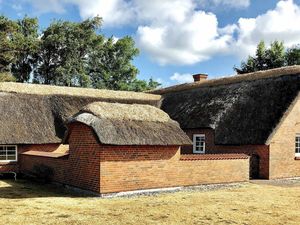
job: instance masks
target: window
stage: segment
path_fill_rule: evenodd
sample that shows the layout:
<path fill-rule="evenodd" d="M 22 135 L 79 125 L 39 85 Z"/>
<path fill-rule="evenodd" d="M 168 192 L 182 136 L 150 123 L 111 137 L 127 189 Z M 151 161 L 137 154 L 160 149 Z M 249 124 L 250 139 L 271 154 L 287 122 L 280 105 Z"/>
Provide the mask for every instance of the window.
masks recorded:
<path fill-rule="evenodd" d="M 0 145 L 0 161 L 10 162 L 11 161 L 17 161 L 17 146 L 13 145 Z"/>
<path fill-rule="evenodd" d="M 203 134 L 194 134 L 193 137 L 193 153 L 205 153 L 205 135 Z"/>
<path fill-rule="evenodd" d="M 295 156 L 299 156 L 300 158 L 300 134 L 297 134 L 295 140 Z"/>

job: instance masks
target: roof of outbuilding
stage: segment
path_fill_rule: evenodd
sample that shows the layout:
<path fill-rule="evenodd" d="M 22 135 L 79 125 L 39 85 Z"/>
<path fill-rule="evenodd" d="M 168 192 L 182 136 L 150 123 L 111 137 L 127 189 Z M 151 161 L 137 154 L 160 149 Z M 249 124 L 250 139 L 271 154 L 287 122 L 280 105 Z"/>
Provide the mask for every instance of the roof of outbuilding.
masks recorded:
<path fill-rule="evenodd" d="M 215 144 L 235 145 L 248 144 L 265 144 L 269 136 L 276 127 L 280 120 L 298 95 L 300 88 L 300 66 L 287 67 L 232 77 L 200 82 L 176 87 L 155 92 L 156 93 L 163 93 L 162 109 L 169 114 L 170 117 L 178 122 L 183 129 L 206 128 L 211 128 L 215 130 Z"/>
<path fill-rule="evenodd" d="M 191 144 L 191 142 L 187 135 L 181 130 L 178 123 L 170 119 L 170 117 L 163 111 L 155 107 L 148 105 L 128 104 L 96 102 L 84 107 L 80 112 L 70 119 L 69 123 L 76 122 L 80 122 L 92 127 L 97 135 L 99 140 L 102 144 L 117 145 L 186 145 Z"/>

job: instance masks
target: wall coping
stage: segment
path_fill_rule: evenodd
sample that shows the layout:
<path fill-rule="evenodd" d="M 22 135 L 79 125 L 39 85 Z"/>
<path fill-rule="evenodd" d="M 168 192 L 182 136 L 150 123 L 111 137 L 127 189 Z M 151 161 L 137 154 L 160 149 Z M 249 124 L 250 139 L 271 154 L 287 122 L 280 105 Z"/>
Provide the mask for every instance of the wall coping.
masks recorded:
<path fill-rule="evenodd" d="M 180 156 L 180 160 L 185 161 L 202 160 L 224 160 L 241 159 L 248 159 L 249 157 L 249 156 L 245 154 L 241 154 L 237 153 L 235 154 L 184 154 Z"/>
<path fill-rule="evenodd" d="M 69 153 L 68 152 L 62 153 L 47 152 L 37 151 L 29 151 L 21 153 L 21 155 L 35 156 L 44 157 L 54 158 L 58 158 L 69 155 Z"/>

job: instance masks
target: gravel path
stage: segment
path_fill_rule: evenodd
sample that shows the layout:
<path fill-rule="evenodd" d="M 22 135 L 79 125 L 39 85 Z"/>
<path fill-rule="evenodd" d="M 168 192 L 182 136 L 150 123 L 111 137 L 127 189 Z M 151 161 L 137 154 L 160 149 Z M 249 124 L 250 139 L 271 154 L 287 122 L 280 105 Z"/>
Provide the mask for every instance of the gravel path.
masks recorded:
<path fill-rule="evenodd" d="M 251 183 L 262 185 L 283 186 L 281 187 L 295 187 L 300 186 L 300 177 L 296 177 L 298 178 L 289 178 L 283 179 L 265 180 L 250 180 L 250 184 Z"/>

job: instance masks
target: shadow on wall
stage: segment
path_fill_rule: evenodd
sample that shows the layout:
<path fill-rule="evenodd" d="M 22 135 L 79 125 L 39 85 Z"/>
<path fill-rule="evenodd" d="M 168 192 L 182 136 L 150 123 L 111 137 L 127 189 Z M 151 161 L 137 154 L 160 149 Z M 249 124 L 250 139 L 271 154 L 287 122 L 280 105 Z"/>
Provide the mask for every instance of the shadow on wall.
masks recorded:
<path fill-rule="evenodd" d="M 72 198 L 89 197 L 95 197 L 95 195 L 84 193 L 77 192 L 73 190 L 52 184 L 43 184 L 28 180 L 19 179 L 16 181 L 6 178 L 0 178 L 0 198 L 7 199 L 12 199 L 35 198 L 58 197 L 68 197 Z"/>

